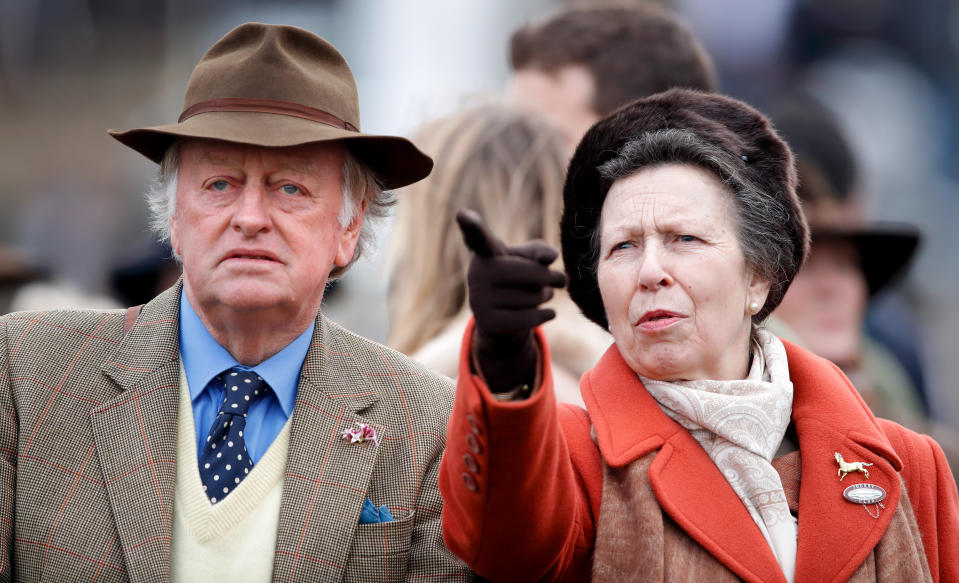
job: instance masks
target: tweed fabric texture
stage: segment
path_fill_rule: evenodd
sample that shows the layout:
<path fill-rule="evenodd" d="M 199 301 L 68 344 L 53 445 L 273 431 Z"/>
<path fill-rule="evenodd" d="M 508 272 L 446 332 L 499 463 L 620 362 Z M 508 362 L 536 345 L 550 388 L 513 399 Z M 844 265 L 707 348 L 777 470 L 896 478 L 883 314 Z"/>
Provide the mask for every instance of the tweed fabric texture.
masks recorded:
<path fill-rule="evenodd" d="M 631 581 L 642 582 L 671 582 L 706 581 L 717 583 L 733 583 L 741 580 L 685 532 L 659 505 L 649 479 L 649 470 L 658 452 L 653 451 L 621 469 L 604 465 L 602 506 L 598 521 L 593 567 L 592 583 Z M 884 537 L 847 581 L 851 583 L 899 583 L 932 581 L 917 522 L 903 482 L 902 496 Z M 784 487 L 789 507 L 798 510 L 798 497 L 801 474 L 800 453 L 796 450 L 773 461 Z"/>
<path fill-rule="evenodd" d="M 124 337 L 124 311 L 54 311 L 13 313 L 0 318 L 0 578 L 26 581 L 168 581 L 175 481 L 179 373 L 177 313 L 181 282 L 144 306 L 132 330 Z M 443 545 L 440 527 L 441 498 L 436 483 L 452 401 L 452 384 L 402 355 L 353 334 L 320 316 L 303 366 L 293 413 L 273 572 L 273 581 L 467 581 L 473 576 Z M 360 511 L 366 498 L 388 507 L 397 519 L 395 523 L 358 525 Z M 358 421 L 377 428 L 379 447 L 341 441 L 342 431 Z"/>

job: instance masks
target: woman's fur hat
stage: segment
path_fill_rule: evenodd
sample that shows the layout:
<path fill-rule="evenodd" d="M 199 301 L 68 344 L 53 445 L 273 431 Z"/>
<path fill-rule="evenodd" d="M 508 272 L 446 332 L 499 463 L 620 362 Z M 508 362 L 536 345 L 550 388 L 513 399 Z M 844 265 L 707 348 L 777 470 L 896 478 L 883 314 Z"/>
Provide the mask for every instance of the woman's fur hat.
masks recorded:
<path fill-rule="evenodd" d="M 788 146 L 775 132 L 766 117 L 743 102 L 720 95 L 684 89 L 672 89 L 628 104 L 598 122 L 584 135 L 571 160 L 564 189 L 564 212 L 561 222 L 562 255 L 569 278 L 569 293 L 586 316 L 604 328 L 608 328 L 605 310 L 597 283 L 595 247 L 602 207 L 611 183 L 600 175 L 598 167 L 616 156 L 625 144 L 645 133 L 669 129 L 687 130 L 702 140 L 733 156 L 741 167 L 741 176 L 763 194 L 782 203 L 788 215 L 781 244 L 787 247 L 794 266 L 776 266 L 778 281 L 772 281 L 769 297 L 757 317 L 760 321 L 777 306 L 808 252 L 809 232 L 796 192 L 797 180 L 792 155 Z"/>

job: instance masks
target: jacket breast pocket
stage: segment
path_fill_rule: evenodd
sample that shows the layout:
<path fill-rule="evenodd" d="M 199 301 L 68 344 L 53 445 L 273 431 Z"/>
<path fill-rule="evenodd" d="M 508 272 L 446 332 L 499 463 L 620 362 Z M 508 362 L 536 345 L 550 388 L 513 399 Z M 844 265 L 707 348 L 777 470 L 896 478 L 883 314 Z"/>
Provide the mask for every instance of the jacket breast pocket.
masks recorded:
<path fill-rule="evenodd" d="M 395 521 L 357 525 L 344 577 L 345 583 L 362 582 L 401 582 L 405 580 L 414 522 L 414 513 L 410 512 L 407 516 L 397 517 Z"/>

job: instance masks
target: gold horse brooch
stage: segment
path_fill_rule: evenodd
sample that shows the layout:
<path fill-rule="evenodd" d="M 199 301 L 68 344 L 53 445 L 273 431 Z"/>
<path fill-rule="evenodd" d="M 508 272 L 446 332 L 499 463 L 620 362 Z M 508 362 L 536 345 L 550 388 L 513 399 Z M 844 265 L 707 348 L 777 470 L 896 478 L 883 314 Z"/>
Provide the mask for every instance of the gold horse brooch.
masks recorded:
<path fill-rule="evenodd" d="M 873 463 L 861 462 L 846 462 L 841 454 L 835 451 L 835 459 L 839 466 L 838 473 L 841 482 L 847 474 L 858 471 L 863 473 L 868 480 L 869 477 L 869 472 L 865 467 L 874 465 Z"/>

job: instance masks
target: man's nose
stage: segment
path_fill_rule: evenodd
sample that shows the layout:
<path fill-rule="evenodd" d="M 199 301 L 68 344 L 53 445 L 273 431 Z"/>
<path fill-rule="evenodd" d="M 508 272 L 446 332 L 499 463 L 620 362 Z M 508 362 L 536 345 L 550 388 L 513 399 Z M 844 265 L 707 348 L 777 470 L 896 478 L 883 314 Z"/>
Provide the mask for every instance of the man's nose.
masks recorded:
<path fill-rule="evenodd" d="M 267 230 L 271 224 L 269 194 L 264 186 L 259 184 L 245 184 L 237 199 L 231 223 L 233 228 L 239 231 L 246 237 L 251 237 L 262 231 Z"/>

